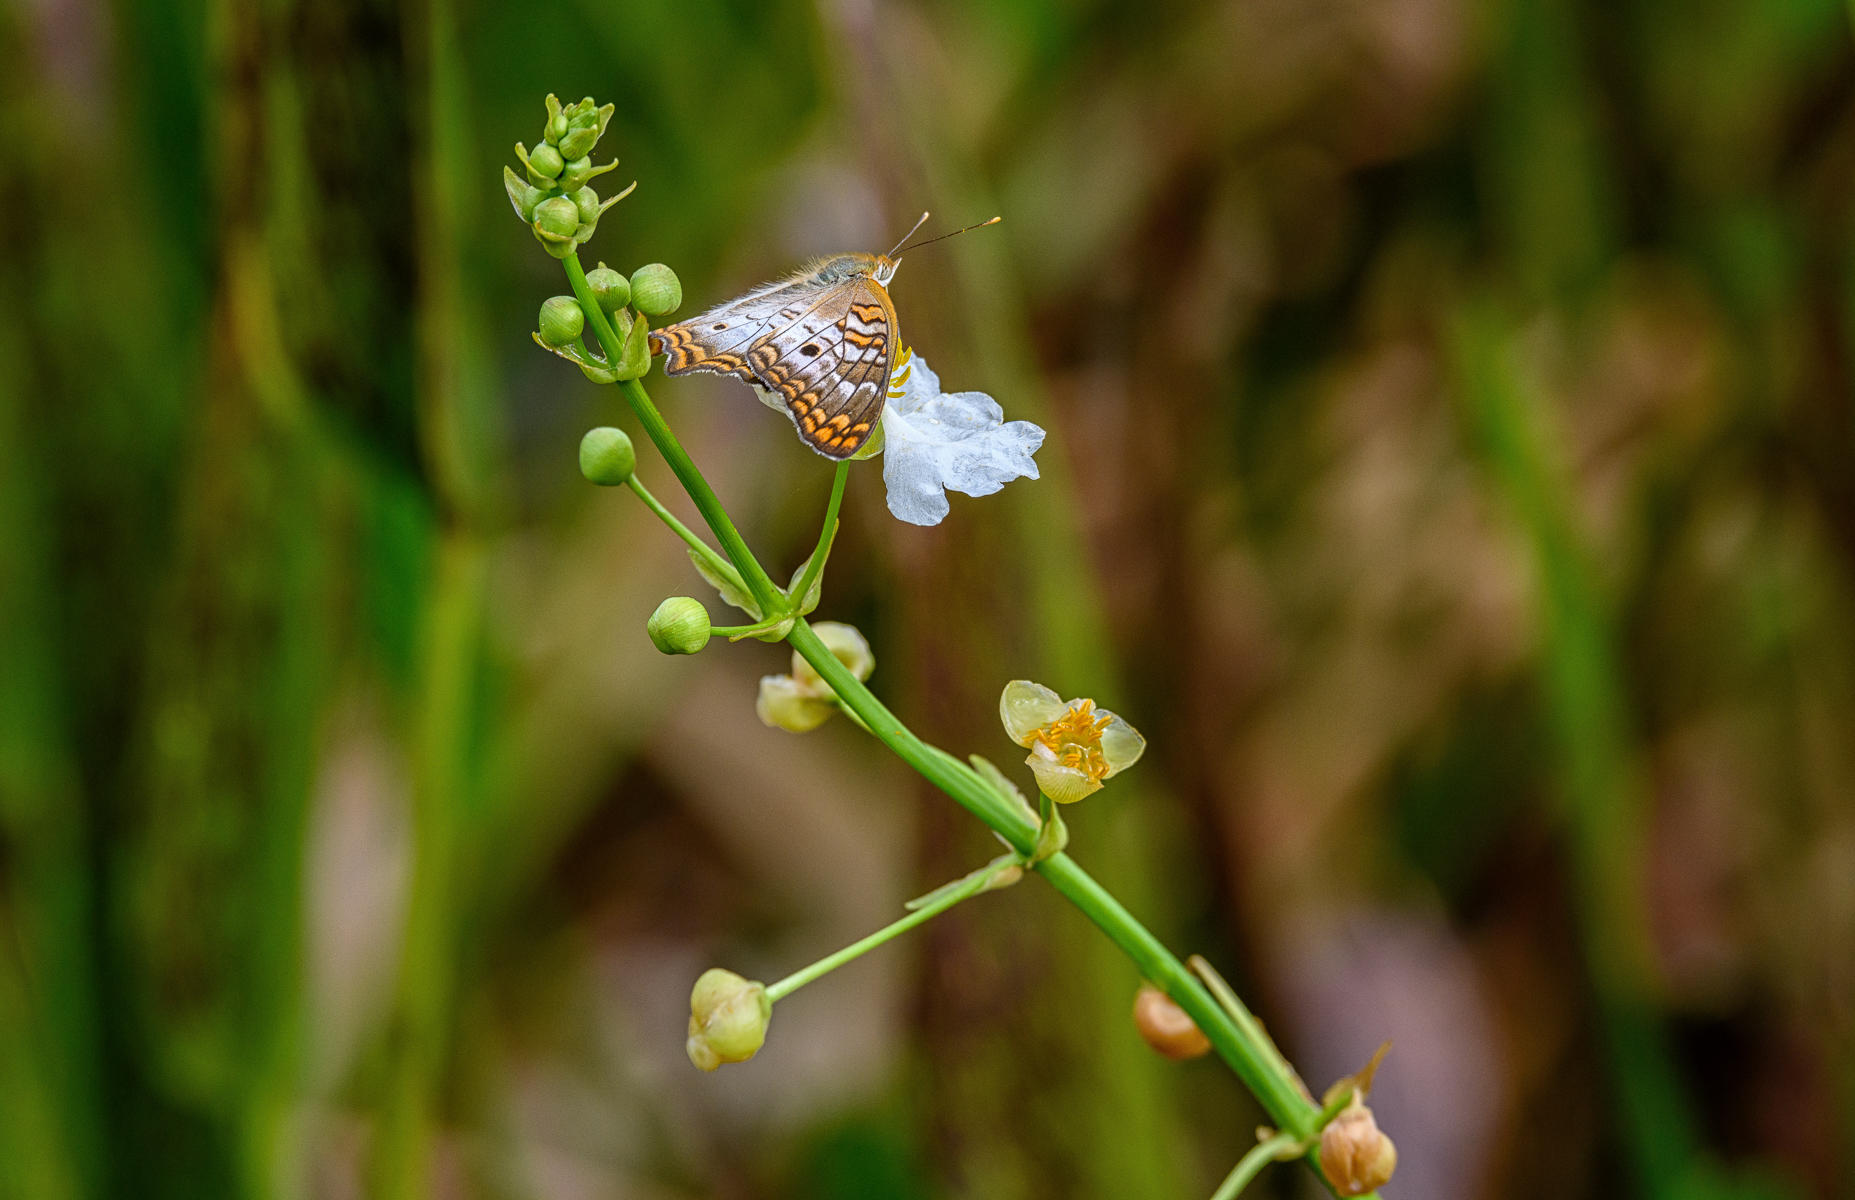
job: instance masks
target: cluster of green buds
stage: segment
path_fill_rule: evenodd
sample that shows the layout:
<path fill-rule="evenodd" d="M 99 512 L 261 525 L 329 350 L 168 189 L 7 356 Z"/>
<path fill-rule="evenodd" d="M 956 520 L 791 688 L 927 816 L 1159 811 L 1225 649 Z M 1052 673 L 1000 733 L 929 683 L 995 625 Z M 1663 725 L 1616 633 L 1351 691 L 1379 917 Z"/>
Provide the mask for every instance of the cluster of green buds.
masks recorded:
<path fill-rule="evenodd" d="M 604 320 L 610 324 L 621 352 L 615 360 L 587 348 L 582 340 L 590 315 L 574 295 L 559 295 L 548 298 L 540 308 L 534 340 L 544 348 L 575 363 L 589 379 L 602 384 L 639 378 L 649 372 L 649 317 L 666 316 L 682 304 L 681 282 L 670 267 L 660 263 L 645 264 L 628 277 L 602 262 L 584 278 Z"/>
<path fill-rule="evenodd" d="M 563 259 L 594 234 L 600 215 L 636 187 L 636 182 L 604 201 L 590 185 L 592 180 L 618 167 L 617 159 L 602 167 L 593 167 L 590 155 L 615 111 L 615 105 L 596 106 L 590 96 L 563 108 L 555 95 L 546 98 L 548 116 L 542 142 L 531 151 L 521 142 L 514 149 L 524 168 L 524 176 L 505 166 L 505 188 L 512 205 L 552 256 Z"/>

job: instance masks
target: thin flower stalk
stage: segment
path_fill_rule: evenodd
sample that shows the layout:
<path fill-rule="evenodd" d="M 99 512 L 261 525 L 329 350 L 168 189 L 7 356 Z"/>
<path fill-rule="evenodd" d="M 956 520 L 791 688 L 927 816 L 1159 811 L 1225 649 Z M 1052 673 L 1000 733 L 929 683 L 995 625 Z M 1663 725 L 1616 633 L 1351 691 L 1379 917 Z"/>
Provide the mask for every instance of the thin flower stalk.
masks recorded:
<path fill-rule="evenodd" d="M 766 990 L 770 1000 L 776 1002 L 807 984 L 937 916 L 967 899 L 1000 886 L 1000 873 L 1008 873 L 1015 877 L 1016 869 L 1008 859 L 989 863 L 931 894 L 904 916 L 859 940 L 768 986 Z"/>
<path fill-rule="evenodd" d="M 1261 1141 L 1243 1156 L 1214 1193 L 1211 1200 L 1233 1200 L 1270 1164 L 1295 1157 L 1305 1149 L 1293 1135 L 1285 1132 L 1277 1132 Z"/>
<path fill-rule="evenodd" d="M 821 573 L 836 531 L 841 504 L 851 464 L 849 460 L 838 462 L 817 546 L 806 566 L 804 574 L 792 589 L 791 595 L 801 601 L 807 596 Z"/>
<path fill-rule="evenodd" d="M 753 556 L 713 490 L 675 436 L 638 380 L 621 380 L 619 388 L 646 433 L 689 494 L 754 598 L 770 613 L 778 607 L 778 588 Z M 573 291 L 585 311 L 586 318 L 609 361 L 620 361 L 625 350 L 594 296 L 576 252 L 568 254 L 561 260 Z"/>

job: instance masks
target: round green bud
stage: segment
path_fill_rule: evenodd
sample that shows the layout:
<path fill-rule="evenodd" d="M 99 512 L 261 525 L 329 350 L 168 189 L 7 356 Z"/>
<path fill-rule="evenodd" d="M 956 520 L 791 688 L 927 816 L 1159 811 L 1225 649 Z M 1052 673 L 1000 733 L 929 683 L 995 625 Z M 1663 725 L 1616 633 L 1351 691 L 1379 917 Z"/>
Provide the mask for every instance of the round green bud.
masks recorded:
<path fill-rule="evenodd" d="M 589 157 L 582 155 L 567 161 L 557 181 L 559 187 L 569 191 L 574 190 L 586 184 L 592 176 L 592 164 Z"/>
<path fill-rule="evenodd" d="M 558 146 L 569 130 L 568 118 L 562 112 L 556 112 L 548 121 L 545 137 L 547 142 Z"/>
<path fill-rule="evenodd" d="M 595 126 L 575 128 L 563 136 L 559 143 L 560 153 L 570 161 L 588 155 L 598 140 L 600 131 Z"/>
<path fill-rule="evenodd" d="M 671 597 L 661 603 L 646 623 L 648 635 L 658 650 L 666 654 L 695 654 L 707 644 L 711 634 L 710 617 L 700 602 L 690 597 Z"/>
<path fill-rule="evenodd" d="M 584 327 L 584 312 L 576 299 L 570 296 L 561 295 L 548 298 L 539 309 L 538 327 L 542 340 L 551 346 L 559 347 L 567 345 L 580 337 Z"/>
<path fill-rule="evenodd" d="M 618 486 L 623 484 L 635 473 L 636 461 L 635 449 L 627 434 L 621 430 L 610 427 L 597 427 L 585 433 L 579 448 L 579 462 L 583 475 L 588 481 L 601 486 Z M 707 629 L 707 619 L 704 613 L 703 628 Z"/>
<path fill-rule="evenodd" d="M 563 196 L 554 196 L 537 205 L 534 212 L 534 222 L 540 232 L 561 239 L 572 238 L 578 231 L 580 223 L 579 210 L 573 199 Z"/>
<path fill-rule="evenodd" d="M 680 281 L 672 269 L 660 262 L 639 267 L 631 276 L 630 283 L 633 304 L 640 312 L 650 316 L 663 316 L 674 312 L 682 304 L 682 290 Z"/>
<path fill-rule="evenodd" d="M 560 175 L 565 165 L 565 160 L 560 151 L 549 145 L 542 144 L 529 153 L 528 163 L 533 170 L 546 178 L 552 179 Z"/>
<path fill-rule="evenodd" d="M 773 1005 L 764 985 L 718 967 L 705 971 L 692 990 L 686 1050 L 693 1064 L 704 1071 L 713 1071 L 724 1063 L 743 1062 L 753 1057 L 764 1043 Z"/>
<path fill-rule="evenodd" d="M 583 186 L 572 194 L 582 224 L 590 224 L 596 222 L 600 215 L 600 199 L 596 191 L 591 186 Z"/>
<path fill-rule="evenodd" d="M 609 314 L 629 304 L 631 297 L 630 283 L 624 275 L 601 264 L 586 275 L 587 282 L 603 310 Z"/>

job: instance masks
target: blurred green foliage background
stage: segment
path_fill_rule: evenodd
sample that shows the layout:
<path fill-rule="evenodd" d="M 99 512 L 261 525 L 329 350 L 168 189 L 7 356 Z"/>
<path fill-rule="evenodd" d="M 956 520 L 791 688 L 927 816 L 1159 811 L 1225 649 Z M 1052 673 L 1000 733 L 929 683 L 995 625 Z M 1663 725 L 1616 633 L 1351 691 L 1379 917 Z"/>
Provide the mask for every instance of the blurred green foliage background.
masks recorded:
<path fill-rule="evenodd" d="M 1073 852 L 1176 946 L 1222 963 L 1317 1089 L 1394 1040 L 1373 1102 L 1402 1155 L 1390 1198 L 1851 1196 L 1855 1151 L 1855 58 L 1840 0 L 1250 0 L 496 4 L 478 0 L 17 0 L 0 10 L 0 942 L 0 1197 L 1182 1198 L 1204 1194 L 1251 1142 L 1259 1110 L 1215 1063 L 1162 1064 L 1131 1032 L 1132 968 L 1037 883 L 981 899 L 784 1002 L 758 1059 L 702 1077 L 682 1059 L 687 987 L 711 963 L 770 980 L 890 919 L 902 901 L 993 853 L 982 830 L 843 722 L 795 739 L 754 720 L 755 678 L 785 669 L 781 649 L 751 642 L 672 662 L 651 650 L 642 623 L 661 596 L 699 588 L 676 544 L 623 496 L 586 487 L 574 467 L 579 432 L 623 410 L 527 336 L 561 274 L 507 210 L 498 171 L 539 129 L 546 91 L 619 105 L 604 145 L 641 186 L 603 222 L 588 259 L 676 266 L 694 312 L 819 252 L 884 249 L 925 206 L 943 229 L 1002 212 L 1003 225 L 911 256 L 893 288 L 906 338 L 953 388 L 980 388 L 1049 429 L 1042 472 L 921 531 L 888 517 L 875 465 L 856 470 L 820 616 L 857 622 L 877 649 L 876 689 L 930 740 L 1012 762 L 993 707 L 1013 676 L 1099 698 L 1149 735 L 1148 759 L 1072 816 Z M 809 551 L 830 473 L 737 384 L 646 381 L 777 576 Z M 1307 1196 L 1306 1172 L 1279 1170 L 1256 1193 Z"/>

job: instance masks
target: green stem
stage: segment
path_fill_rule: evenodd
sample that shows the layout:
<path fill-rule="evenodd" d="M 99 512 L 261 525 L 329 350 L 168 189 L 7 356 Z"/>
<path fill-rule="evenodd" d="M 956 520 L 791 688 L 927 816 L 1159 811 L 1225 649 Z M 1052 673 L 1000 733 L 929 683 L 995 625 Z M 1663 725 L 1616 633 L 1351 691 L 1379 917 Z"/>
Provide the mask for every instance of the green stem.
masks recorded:
<path fill-rule="evenodd" d="M 1234 1022 L 1182 964 L 1163 944 L 1065 852 L 1038 864 L 1035 869 L 1114 941 L 1147 978 L 1187 1011 L 1218 1052 L 1256 1096 L 1278 1127 L 1304 1138 L 1313 1132 L 1317 1108 L 1305 1097 L 1291 1072 L 1283 1071 L 1270 1045 Z"/>
<path fill-rule="evenodd" d="M 626 480 L 627 487 L 680 538 L 718 574 L 724 577 L 740 578 L 733 565 L 694 533 L 662 504 L 634 474 Z"/>
<path fill-rule="evenodd" d="M 767 988 L 768 999 L 775 1002 L 822 976 L 936 916 L 957 904 L 987 889 L 999 869 L 995 863 L 974 871 L 952 887 L 935 895 L 920 907 L 860 940 L 778 981 Z"/>
<path fill-rule="evenodd" d="M 1028 853 L 1034 844 L 1038 825 L 1012 807 L 963 762 L 919 739 L 838 660 L 803 617 L 797 620 L 786 639 L 830 685 L 845 707 L 861 719 L 865 727 L 897 756 L 1004 837 L 1019 853 Z"/>
<path fill-rule="evenodd" d="M 795 607 L 802 607 L 813 585 L 822 571 L 835 531 L 850 464 L 848 459 L 838 464 L 817 546 L 800 580 L 790 592 Z"/>
<path fill-rule="evenodd" d="M 1298 1079 L 1293 1069 L 1262 1025 L 1210 962 L 1201 956 L 1194 955 L 1187 961 L 1190 967 L 1237 1026 L 1256 1043 L 1264 1048 L 1280 1073 Z M 1297 1091 L 1305 1091 L 1298 1086 Z"/>
<path fill-rule="evenodd" d="M 1259 1143 L 1243 1156 L 1214 1193 L 1211 1200 L 1234 1200 L 1249 1183 L 1269 1164 L 1294 1156 L 1300 1150 L 1300 1141 L 1289 1133 L 1279 1132 Z"/>
<path fill-rule="evenodd" d="M 714 492 L 664 420 L 638 379 L 621 381 L 619 387 L 640 424 L 690 496 L 764 613 L 775 612 L 783 596 L 751 553 Z M 622 347 L 589 286 L 576 252 L 561 260 L 573 290 L 609 362 L 623 362 Z"/>
<path fill-rule="evenodd" d="M 1301 1141 L 1315 1132 L 1318 1111 L 1265 1037 L 1239 1025 L 1171 952 L 1065 852 L 1038 863 L 1034 869 L 1111 938 L 1134 963 L 1141 974 L 1163 990 L 1191 1016 L 1221 1056 L 1253 1092 L 1277 1126 Z M 797 621 L 787 639 L 883 744 L 994 830 L 1022 855 L 1033 853 L 1039 824 L 1003 801 L 977 774 L 917 738 L 833 655 L 803 619 Z"/>

